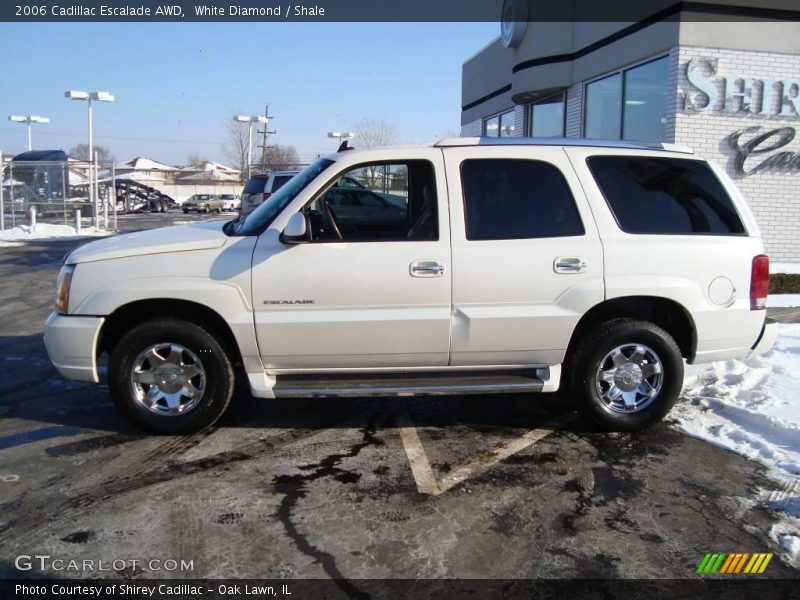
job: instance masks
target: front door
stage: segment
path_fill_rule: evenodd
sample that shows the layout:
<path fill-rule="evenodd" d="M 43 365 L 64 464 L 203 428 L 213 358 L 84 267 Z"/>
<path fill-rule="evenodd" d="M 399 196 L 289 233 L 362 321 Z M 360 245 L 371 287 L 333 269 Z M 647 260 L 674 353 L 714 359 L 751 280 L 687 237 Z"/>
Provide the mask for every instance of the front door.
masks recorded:
<path fill-rule="evenodd" d="M 302 209 L 312 225 L 313 241 L 299 244 L 283 244 L 278 226 L 262 233 L 255 248 L 252 270 L 253 300 L 257 338 L 263 362 L 268 370 L 430 367 L 448 365 L 451 297 L 450 234 L 441 150 L 420 148 L 398 160 L 396 151 L 384 161 L 361 165 L 355 157 L 342 158 L 333 167 L 339 169 Z M 343 176 L 361 186 L 357 191 L 369 201 L 350 203 L 337 184 Z M 379 204 L 383 210 L 377 212 L 373 204 Z"/>

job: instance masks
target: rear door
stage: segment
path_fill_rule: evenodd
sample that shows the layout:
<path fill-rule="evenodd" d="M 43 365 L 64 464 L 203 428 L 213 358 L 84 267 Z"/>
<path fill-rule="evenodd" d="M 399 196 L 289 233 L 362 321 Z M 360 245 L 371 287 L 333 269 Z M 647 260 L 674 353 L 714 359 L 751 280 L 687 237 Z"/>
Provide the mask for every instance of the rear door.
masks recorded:
<path fill-rule="evenodd" d="M 595 223 L 579 182 L 563 150 L 555 147 L 449 147 L 444 150 L 450 202 L 453 267 L 453 310 L 450 365 L 540 365 L 561 363 L 573 329 L 585 312 L 604 298 L 603 252 Z"/>

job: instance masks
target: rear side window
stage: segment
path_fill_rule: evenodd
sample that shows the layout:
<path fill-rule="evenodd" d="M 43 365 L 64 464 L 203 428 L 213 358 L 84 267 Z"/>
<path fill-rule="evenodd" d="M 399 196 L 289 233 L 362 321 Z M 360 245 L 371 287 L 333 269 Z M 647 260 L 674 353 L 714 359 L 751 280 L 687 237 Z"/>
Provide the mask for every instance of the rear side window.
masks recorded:
<path fill-rule="evenodd" d="M 248 194 L 252 194 L 263 193 L 265 185 L 267 179 L 264 177 L 258 177 L 254 178 L 251 178 L 247 183 L 242 193 Z"/>
<path fill-rule="evenodd" d="M 700 161 L 674 158 L 615 156 L 597 156 L 588 158 L 588 164 L 620 227 L 625 232 L 643 234 L 674 234 L 739 235 L 745 233 L 745 228 L 729 196 L 708 165 Z"/>
<path fill-rule="evenodd" d="M 505 159 L 472 159 L 463 161 L 461 169 L 466 225 L 467 240 L 485 240 L 518 239 L 583 235 L 584 231 L 572 194 L 564 177 L 558 168 L 549 163 L 533 160 Z"/>
<path fill-rule="evenodd" d="M 274 193 L 279 189 L 293 177 L 291 176 L 275 176 L 272 184 L 272 188 L 271 192 Z"/>

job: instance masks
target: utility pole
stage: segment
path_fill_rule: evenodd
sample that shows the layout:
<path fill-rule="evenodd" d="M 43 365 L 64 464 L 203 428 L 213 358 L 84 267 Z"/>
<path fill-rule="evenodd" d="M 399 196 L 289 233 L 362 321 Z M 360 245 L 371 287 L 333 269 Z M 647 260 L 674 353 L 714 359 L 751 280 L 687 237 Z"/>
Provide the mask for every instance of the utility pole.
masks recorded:
<path fill-rule="evenodd" d="M 265 167 L 264 160 L 265 153 L 268 146 L 268 136 L 278 132 L 274 130 L 272 131 L 268 131 L 269 121 L 272 117 L 269 113 L 269 103 L 266 103 L 264 115 L 266 119 L 266 122 L 264 122 L 264 131 L 257 131 L 257 133 L 262 135 L 262 141 L 259 146 L 261 150 L 261 160 L 260 158 L 261 167 L 264 168 Z"/>

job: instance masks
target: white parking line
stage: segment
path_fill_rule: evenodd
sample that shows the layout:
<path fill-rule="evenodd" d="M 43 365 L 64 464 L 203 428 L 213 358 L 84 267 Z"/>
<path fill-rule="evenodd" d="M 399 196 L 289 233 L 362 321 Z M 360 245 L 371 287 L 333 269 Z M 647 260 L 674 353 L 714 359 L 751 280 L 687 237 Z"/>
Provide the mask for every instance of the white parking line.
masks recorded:
<path fill-rule="evenodd" d="M 438 481 L 435 476 L 416 429 L 407 413 L 397 415 L 397 423 L 401 437 L 419 492 L 424 494 L 439 495 L 466 480 L 482 473 L 501 461 L 516 453 L 521 451 L 549 435 L 565 424 L 563 421 L 557 420 L 550 423 L 545 427 L 529 431 L 520 437 L 495 448 L 486 451 L 467 464 L 456 469 Z"/>

